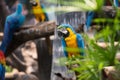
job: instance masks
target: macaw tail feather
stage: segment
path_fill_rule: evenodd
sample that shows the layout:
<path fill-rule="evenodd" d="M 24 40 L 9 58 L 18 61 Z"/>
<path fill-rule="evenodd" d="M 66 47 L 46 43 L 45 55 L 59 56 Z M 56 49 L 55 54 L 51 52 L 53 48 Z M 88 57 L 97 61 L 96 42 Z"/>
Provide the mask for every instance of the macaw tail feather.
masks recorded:
<path fill-rule="evenodd" d="M 1 63 L 4 67 L 6 64 L 5 57 L 3 51 L 0 50 L 0 65 Z"/>
<path fill-rule="evenodd" d="M 0 80 L 5 80 L 5 68 L 1 63 L 0 66 Z"/>
<path fill-rule="evenodd" d="M 0 50 L 0 80 L 5 80 L 5 64 L 6 66 L 5 57 L 3 51 Z"/>

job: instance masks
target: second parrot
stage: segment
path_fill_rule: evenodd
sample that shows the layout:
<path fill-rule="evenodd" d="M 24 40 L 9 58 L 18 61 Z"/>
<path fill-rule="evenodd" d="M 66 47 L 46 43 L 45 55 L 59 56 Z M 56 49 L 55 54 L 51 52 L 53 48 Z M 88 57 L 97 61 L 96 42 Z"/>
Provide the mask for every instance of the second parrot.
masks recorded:
<path fill-rule="evenodd" d="M 47 15 L 44 10 L 44 5 L 39 3 L 41 2 L 38 0 L 30 0 L 30 2 L 32 5 L 32 10 L 35 17 L 37 21 L 41 22 L 48 21 L 48 19 Z"/>
<path fill-rule="evenodd" d="M 63 24 L 57 27 L 58 36 L 62 38 L 62 44 L 63 48 L 64 48 L 68 47 L 72 49 L 72 48 L 76 49 L 74 48 L 84 49 L 84 43 L 83 39 L 81 35 L 75 32 L 72 26 L 68 24 Z M 83 57 L 84 53 L 83 51 L 78 52 L 74 52 L 66 51 L 64 49 L 64 53 L 66 57 L 70 57 L 78 55 L 82 55 Z"/>

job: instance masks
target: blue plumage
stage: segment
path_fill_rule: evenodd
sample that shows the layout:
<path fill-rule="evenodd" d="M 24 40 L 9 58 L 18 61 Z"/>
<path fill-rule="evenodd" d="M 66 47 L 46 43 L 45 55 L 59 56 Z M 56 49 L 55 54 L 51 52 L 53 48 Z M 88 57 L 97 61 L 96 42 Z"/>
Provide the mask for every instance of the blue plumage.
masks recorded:
<path fill-rule="evenodd" d="M 76 34 L 77 36 L 77 40 L 78 48 L 84 49 L 85 46 L 84 43 L 82 36 L 80 34 Z M 84 56 L 85 55 L 83 51 L 81 51 L 80 55 Z"/>
<path fill-rule="evenodd" d="M 62 38 L 61 43 L 63 48 L 65 48 L 67 46 L 65 41 L 64 38 Z M 64 50 L 64 54 L 67 58 L 68 56 L 68 54 L 66 50 Z"/>
<path fill-rule="evenodd" d="M 117 7 L 119 7 L 119 0 L 114 0 L 114 5 Z"/>
<path fill-rule="evenodd" d="M 18 4 L 18 5 L 16 10 L 17 11 L 12 14 L 8 16 L 7 16 L 4 29 L 4 35 L 1 46 L 0 47 L 0 80 L 5 80 L 5 56 L 4 56 L 6 49 L 13 37 L 13 35 L 16 29 L 22 26 L 23 23 L 25 19 L 25 16 L 22 15 L 22 4 Z"/>
<path fill-rule="evenodd" d="M 0 49 L 5 53 L 6 48 L 7 46 L 10 42 L 12 38 L 14 31 L 22 25 L 25 19 L 25 16 L 22 15 L 22 4 L 18 4 L 18 6 L 16 12 L 8 16 L 7 16 L 4 29 L 4 35 Z"/>
<path fill-rule="evenodd" d="M 49 21 L 48 15 L 46 11 L 45 13 L 45 10 L 46 8 L 44 4 L 41 4 L 41 9 L 42 7 L 45 17 L 45 21 Z"/>
<path fill-rule="evenodd" d="M 89 11 L 87 17 L 86 22 L 86 26 L 87 28 L 86 29 L 88 30 L 92 22 L 92 20 L 94 16 L 95 12 L 91 11 Z"/>
<path fill-rule="evenodd" d="M 6 80 L 4 79 L 5 73 L 5 68 L 1 63 L 0 66 L 0 80 Z"/>

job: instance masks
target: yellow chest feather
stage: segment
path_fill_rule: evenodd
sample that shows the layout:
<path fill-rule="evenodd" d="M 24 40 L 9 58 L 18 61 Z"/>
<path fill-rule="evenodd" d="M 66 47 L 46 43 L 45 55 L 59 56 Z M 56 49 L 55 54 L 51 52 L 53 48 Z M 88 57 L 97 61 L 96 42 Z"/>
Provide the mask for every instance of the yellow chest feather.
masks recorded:
<path fill-rule="evenodd" d="M 43 11 L 41 7 L 40 8 L 40 4 L 39 6 L 31 7 L 33 8 L 33 12 L 36 14 L 43 13 Z"/>
<path fill-rule="evenodd" d="M 75 35 L 65 38 L 66 43 L 67 47 L 73 48 L 77 48 L 77 46 L 76 42 L 77 44 L 76 35 Z"/>
<path fill-rule="evenodd" d="M 40 6 L 40 5 L 33 7 L 33 12 L 35 16 L 38 21 L 45 21 L 45 15 L 41 7 Z"/>
<path fill-rule="evenodd" d="M 68 37 L 65 39 L 67 47 L 72 48 L 70 49 L 74 48 L 72 49 L 77 48 L 78 48 L 77 44 L 76 35 L 75 35 Z M 69 58 L 75 56 L 80 54 L 78 52 L 74 52 L 66 51 L 68 52 L 68 56 Z"/>

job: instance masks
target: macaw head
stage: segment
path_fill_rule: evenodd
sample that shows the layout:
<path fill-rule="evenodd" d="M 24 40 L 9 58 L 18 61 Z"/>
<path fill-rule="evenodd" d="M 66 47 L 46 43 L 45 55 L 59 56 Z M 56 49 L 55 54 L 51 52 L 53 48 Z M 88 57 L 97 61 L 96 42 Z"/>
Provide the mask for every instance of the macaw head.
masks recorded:
<path fill-rule="evenodd" d="M 17 6 L 16 12 L 17 14 L 21 14 L 22 12 L 22 7 L 23 9 L 22 4 L 19 3 Z"/>
<path fill-rule="evenodd" d="M 57 27 L 58 36 L 61 37 L 65 38 L 73 34 L 75 34 L 75 32 L 72 26 L 68 24 L 63 24 Z"/>
<path fill-rule="evenodd" d="M 33 6 L 38 6 L 39 2 L 39 0 L 30 0 L 30 2 L 32 5 Z"/>

